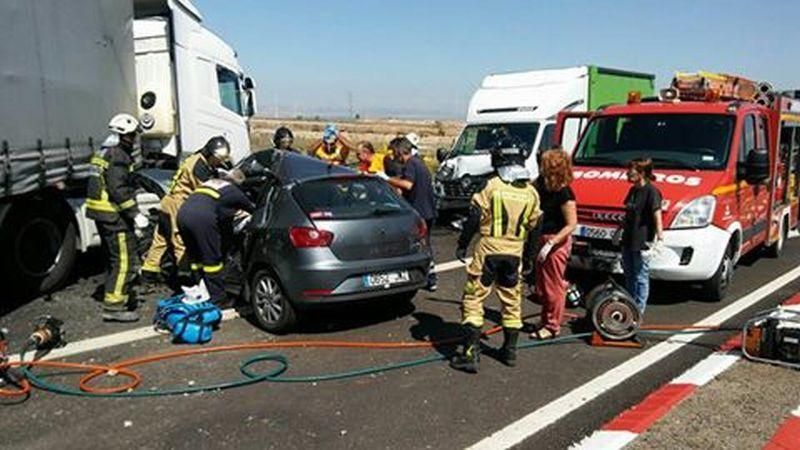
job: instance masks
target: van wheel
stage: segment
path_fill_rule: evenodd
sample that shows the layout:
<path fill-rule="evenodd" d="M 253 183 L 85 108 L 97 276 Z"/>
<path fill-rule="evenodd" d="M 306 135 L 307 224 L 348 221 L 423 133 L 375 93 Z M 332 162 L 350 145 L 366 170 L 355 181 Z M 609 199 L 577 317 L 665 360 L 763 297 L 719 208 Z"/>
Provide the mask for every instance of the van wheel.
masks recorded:
<path fill-rule="evenodd" d="M 766 247 L 767 255 L 772 258 L 776 258 L 780 257 L 784 249 L 785 243 L 788 238 L 788 233 L 789 229 L 788 224 L 788 218 L 784 218 L 781 222 L 778 240 L 767 248 Z"/>
<path fill-rule="evenodd" d="M 26 209 L 14 208 L 2 225 L 3 232 L 0 236 L 0 250 L 4 256 L 2 266 L 3 274 L 10 280 L 14 280 L 14 289 L 23 294 L 32 294 L 49 293 L 59 288 L 68 280 L 77 257 L 77 233 L 76 226 L 69 217 L 61 213 L 61 209 L 42 204 L 33 204 Z"/>
<path fill-rule="evenodd" d="M 717 270 L 710 280 L 708 280 L 703 284 L 702 297 L 710 301 L 720 301 L 724 298 L 732 279 L 734 268 L 734 254 L 735 252 L 732 241 L 728 245 Z"/>
<path fill-rule="evenodd" d="M 294 307 L 284 292 L 277 277 L 270 270 L 262 269 L 255 273 L 251 280 L 249 292 L 251 306 L 257 322 L 264 330 L 275 333 L 284 333 L 296 324 L 297 317 Z"/>

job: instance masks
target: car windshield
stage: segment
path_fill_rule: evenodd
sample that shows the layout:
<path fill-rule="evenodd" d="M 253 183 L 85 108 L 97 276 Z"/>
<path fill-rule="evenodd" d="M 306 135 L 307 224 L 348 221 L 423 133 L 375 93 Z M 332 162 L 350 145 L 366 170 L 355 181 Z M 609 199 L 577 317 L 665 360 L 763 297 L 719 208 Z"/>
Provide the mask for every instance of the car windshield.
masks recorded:
<path fill-rule="evenodd" d="M 492 134 L 493 129 L 498 128 L 519 140 L 530 148 L 533 146 L 539 127 L 539 123 L 535 122 L 528 123 L 505 123 L 472 125 L 468 125 L 461 134 L 453 149 L 452 156 L 479 154 L 485 154 L 490 151 L 495 140 Z"/>
<path fill-rule="evenodd" d="M 314 220 L 360 218 L 406 212 L 407 209 L 397 195 L 393 193 L 387 184 L 378 179 L 362 177 L 331 178 L 306 182 L 300 184 L 293 189 L 294 197 L 304 211 Z"/>
<path fill-rule="evenodd" d="M 688 169 L 692 170 L 707 169 L 722 169 L 727 162 L 734 124 L 734 117 L 729 115 L 713 114 L 640 114 L 600 117 L 592 120 L 582 139 L 574 156 L 574 164 L 586 166 L 624 166 L 628 161 L 638 158 L 651 158 L 657 168 Z"/>

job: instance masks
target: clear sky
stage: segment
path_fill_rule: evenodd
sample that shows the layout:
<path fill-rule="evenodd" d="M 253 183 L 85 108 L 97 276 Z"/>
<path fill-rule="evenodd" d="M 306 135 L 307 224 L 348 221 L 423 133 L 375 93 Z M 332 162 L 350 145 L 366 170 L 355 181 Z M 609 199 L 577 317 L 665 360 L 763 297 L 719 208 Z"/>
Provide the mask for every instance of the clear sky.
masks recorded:
<path fill-rule="evenodd" d="M 365 116 L 465 117 L 468 99 L 485 74 L 590 64 L 655 73 L 659 88 L 668 83 L 674 70 L 703 70 L 724 71 L 771 82 L 778 88 L 800 88 L 800 0 L 548 0 L 459 0 L 351 1 L 193 0 L 204 16 L 207 25 L 234 46 L 246 71 L 258 81 L 260 113 L 280 116 L 345 114 L 351 109 Z"/>

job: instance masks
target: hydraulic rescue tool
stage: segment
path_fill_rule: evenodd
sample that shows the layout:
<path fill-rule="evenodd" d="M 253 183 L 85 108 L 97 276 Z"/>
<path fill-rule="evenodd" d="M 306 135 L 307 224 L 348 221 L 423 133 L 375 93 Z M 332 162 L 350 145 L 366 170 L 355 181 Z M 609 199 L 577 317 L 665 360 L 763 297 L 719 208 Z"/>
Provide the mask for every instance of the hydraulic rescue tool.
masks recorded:
<path fill-rule="evenodd" d="M 744 324 L 742 334 L 742 352 L 750 360 L 772 364 L 796 369 L 800 368 L 800 305 L 792 305 L 790 306 L 783 306 L 761 312 Z"/>

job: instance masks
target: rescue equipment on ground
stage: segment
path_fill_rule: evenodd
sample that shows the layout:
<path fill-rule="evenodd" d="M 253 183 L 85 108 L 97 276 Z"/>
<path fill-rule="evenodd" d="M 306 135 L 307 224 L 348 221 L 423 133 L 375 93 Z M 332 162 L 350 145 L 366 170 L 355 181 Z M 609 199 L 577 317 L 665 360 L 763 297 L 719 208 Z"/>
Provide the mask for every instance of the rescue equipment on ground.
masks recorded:
<path fill-rule="evenodd" d="M 571 308 L 575 308 L 581 305 L 582 297 L 582 293 L 580 287 L 575 283 L 569 283 L 566 293 L 565 300 L 567 307 Z"/>
<path fill-rule="evenodd" d="M 587 294 L 585 303 L 587 312 L 594 327 L 596 336 L 604 341 L 625 341 L 633 338 L 638 332 L 642 317 L 640 311 L 631 295 L 623 288 L 616 283 L 612 278 L 604 283 L 594 288 Z"/>
<path fill-rule="evenodd" d="M 800 369 L 800 305 L 783 306 L 761 312 L 744 324 L 742 334 L 742 353 L 750 360 L 797 369 Z"/>
<path fill-rule="evenodd" d="M 154 329 L 169 331 L 177 343 L 199 344 L 211 341 L 214 329 L 218 326 L 222 318 L 222 313 L 219 307 L 210 302 L 208 292 L 203 282 L 198 285 L 184 289 L 184 294 L 162 300 L 158 302 L 154 320 Z"/>

